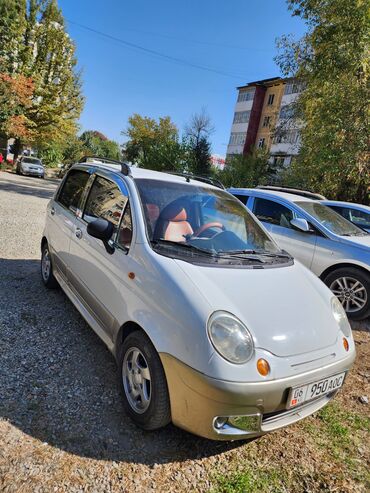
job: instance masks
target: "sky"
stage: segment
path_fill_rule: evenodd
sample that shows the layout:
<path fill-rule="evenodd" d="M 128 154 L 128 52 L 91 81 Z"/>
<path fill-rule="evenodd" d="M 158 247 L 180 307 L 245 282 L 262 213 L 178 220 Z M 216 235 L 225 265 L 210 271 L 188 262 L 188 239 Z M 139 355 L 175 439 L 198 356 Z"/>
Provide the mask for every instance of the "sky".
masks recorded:
<path fill-rule="evenodd" d="M 87 101 L 80 120 L 82 130 L 98 130 L 121 144 L 126 138 L 120 133 L 127 128 L 128 117 L 134 113 L 156 118 L 169 115 L 181 132 L 191 116 L 205 107 L 212 120 L 215 130 L 211 137 L 213 153 L 225 155 L 230 132 L 237 92 L 236 87 L 252 81 L 281 75 L 273 59 L 276 54 L 275 39 L 283 34 L 291 33 L 300 38 L 306 28 L 301 20 L 291 17 L 284 0 L 156 0 L 59 0 L 59 5 L 66 20 L 67 30 L 75 42 L 79 68 L 82 72 L 83 91 Z"/>

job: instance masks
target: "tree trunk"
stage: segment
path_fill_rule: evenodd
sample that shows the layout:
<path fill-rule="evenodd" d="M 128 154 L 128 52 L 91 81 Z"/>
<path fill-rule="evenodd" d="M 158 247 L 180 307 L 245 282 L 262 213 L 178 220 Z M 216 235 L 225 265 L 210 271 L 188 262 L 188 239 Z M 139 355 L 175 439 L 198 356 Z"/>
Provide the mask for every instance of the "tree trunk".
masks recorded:
<path fill-rule="evenodd" d="M 13 155 L 14 153 L 14 164 L 15 164 L 21 152 L 22 147 L 22 143 L 20 139 L 18 138 L 16 138 L 14 144 L 13 151 L 14 149 Z"/>

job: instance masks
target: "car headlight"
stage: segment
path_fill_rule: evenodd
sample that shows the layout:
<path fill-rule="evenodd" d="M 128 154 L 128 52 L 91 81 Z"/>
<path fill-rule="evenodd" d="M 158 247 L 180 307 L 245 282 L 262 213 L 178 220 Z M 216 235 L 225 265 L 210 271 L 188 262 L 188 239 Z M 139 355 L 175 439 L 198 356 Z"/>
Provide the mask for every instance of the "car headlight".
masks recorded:
<path fill-rule="evenodd" d="M 252 357 L 254 349 L 253 339 L 248 329 L 238 318 L 227 312 L 221 311 L 217 311 L 212 314 L 208 322 L 208 331 L 211 342 L 218 353 L 224 358 L 230 362 L 236 364 L 244 364 Z"/>
<path fill-rule="evenodd" d="M 351 327 L 348 320 L 346 313 L 342 305 L 338 299 L 337 297 L 333 297 L 332 300 L 332 311 L 333 315 L 339 326 L 341 330 L 346 337 L 350 337 L 351 333 Z"/>

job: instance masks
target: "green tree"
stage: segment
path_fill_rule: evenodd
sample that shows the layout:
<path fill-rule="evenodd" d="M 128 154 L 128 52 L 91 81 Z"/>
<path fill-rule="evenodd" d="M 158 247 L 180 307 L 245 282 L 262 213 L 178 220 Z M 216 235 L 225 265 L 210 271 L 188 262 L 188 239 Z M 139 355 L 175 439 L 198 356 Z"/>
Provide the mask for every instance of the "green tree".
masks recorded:
<path fill-rule="evenodd" d="M 184 147 L 179 140 L 178 129 L 168 116 L 160 118 L 157 122 L 155 119 L 137 114 L 134 114 L 129 118 L 128 127 L 122 134 L 129 138 L 124 145 L 127 159 L 140 167 L 162 171 L 167 170 L 181 170 L 184 166 Z"/>
<path fill-rule="evenodd" d="M 368 2 L 364 0 L 287 0 L 289 8 L 294 16 L 298 16 L 306 22 L 308 29 L 307 33 L 301 40 L 297 41 L 286 35 L 277 42 L 281 52 L 276 59 L 285 75 L 292 75 L 302 80 L 305 84 L 305 89 L 295 106 L 295 116 L 304 122 L 301 134 L 302 143 L 298 160 L 285 175 L 287 182 L 310 188 L 334 199 L 352 200 L 360 202 L 369 202 L 368 189 L 370 181 L 370 168 L 368 144 L 369 128 L 369 29 Z"/>
<path fill-rule="evenodd" d="M 108 159 L 122 160 L 122 155 L 121 150 L 119 144 L 114 141 L 110 140 L 104 135 L 98 131 L 86 131 L 80 136 L 80 140 L 83 146 L 84 155 L 89 155 L 93 156 L 104 157 Z"/>
<path fill-rule="evenodd" d="M 32 80 L 20 74 L 11 75 L 0 71 L 0 135 L 9 135 L 21 139 L 27 139 L 31 138 L 32 132 L 32 124 L 25 115 L 26 110 L 31 106 L 34 93 L 34 86 Z"/>
<path fill-rule="evenodd" d="M 76 71 L 75 47 L 69 36 L 65 31 L 64 20 L 56 0 L 22 0 L 18 1 L 4 0 L 0 3 L 0 71 L 14 77 L 23 76 L 31 79 L 34 89 L 32 104 L 24 108 L 23 120 L 29 131 L 26 139 L 8 132 L 7 137 L 16 137 L 16 153 L 25 141 L 41 148 L 51 143 L 56 143 L 64 141 L 74 135 L 77 130 L 77 121 L 82 110 L 84 101 L 81 92 L 80 76 Z"/>
<path fill-rule="evenodd" d="M 224 169 L 216 171 L 216 177 L 227 187 L 255 187 L 258 185 L 273 184 L 277 177 L 279 170 L 276 166 L 270 163 L 268 154 L 254 150 L 251 154 L 245 155 L 239 154 L 228 157 Z"/>
<path fill-rule="evenodd" d="M 211 174 L 211 144 L 209 140 L 210 135 L 215 131 L 210 118 L 205 109 L 203 108 L 200 113 L 192 115 L 189 123 L 185 128 L 185 141 L 187 145 L 187 166 L 189 171 L 197 175 L 207 176 Z"/>

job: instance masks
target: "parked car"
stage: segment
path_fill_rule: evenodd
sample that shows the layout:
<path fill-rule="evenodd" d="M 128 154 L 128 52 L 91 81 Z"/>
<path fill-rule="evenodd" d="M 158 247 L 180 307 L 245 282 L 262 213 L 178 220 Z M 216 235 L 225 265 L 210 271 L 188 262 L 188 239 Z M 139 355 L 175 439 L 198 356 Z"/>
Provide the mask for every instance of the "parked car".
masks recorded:
<path fill-rule="evenodd" d="M 34 157 L 26 156 L 21 156 L 17 163 L 16 169 L 16 173 L 22 175 L 36 176 L 40 178 L 44 178 L 45 174 L 45 170 L 40 159 Z"/>
<path fill-rule="evenodd" d="M 318 201 L 290 193 L 256 189 L 238 189 L 234 188 L 229 190 L 232 194 L 241 200 L 256 216 L 273 236 L 281 248 L 287 251 L 322 279 L 340 300 L 350 318 L 361 319 L 368 317 L 370 313 L 370 235 Z"/>
<path fill-rule="evenodd" d="M 329 207 L 348 220 L 357 226 L 365 230 L 370 233 L 370 207 L 365 205 L 347 202 L 337 201 L 322 200 L 321 203 Z"/>
<path fill-rule="evenodd" d="M 280 249 L 261 225 L 238 200 L 224 190 L 189 176 L 181 176 L 134 168 L 121 164 L 75 164 L 67 174 L 47 208 L 45 228 L 41 243 L 41 276 L 46 287 L 53 288 L 59 284 L 75 306 L 116 357 L 118 364 L 118 374 L 126 413 L 142 428 L 150 430 L 166 426 L 171 420 L 176 425 L 201 436 L 218 440 L 241 439 L 258 436 L 297 421 L 321 408 L 330 401 L 342 385 L 355 357 L 355 348 L 350 326 L 342 306 L 330 290 L 302 265 Z"/>

